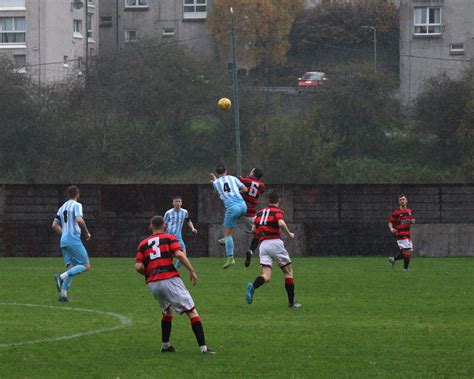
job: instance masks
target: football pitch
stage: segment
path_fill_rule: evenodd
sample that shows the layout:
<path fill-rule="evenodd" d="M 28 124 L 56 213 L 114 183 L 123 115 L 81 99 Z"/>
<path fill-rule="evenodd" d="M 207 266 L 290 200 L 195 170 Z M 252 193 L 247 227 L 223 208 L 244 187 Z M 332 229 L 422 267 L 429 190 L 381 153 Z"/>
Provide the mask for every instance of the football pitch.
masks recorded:
<path fill-rule="evenodd" d="M 62 269 L 62 259 L 0 259 L 0 378 L 75 377 L 117 378 L 198 377 L 206 378 L 241 377 L 315 378 L 328 377 L 470 377 L 474 377 L 474 260 L 467 258 L 414 258 L 409 273 L 402 272 L 401 261 L 393 271 L 385 258 L 341 258 L 297 258 L 293 260 L 296 299 L 304 305 L 299 309 L 288 309 L 282 273 L 275 269 L 272 281 L 257 289 L 252 306 L 245 303 L 245 287 L 259 272 L 256 262 L 246 269 L 241 258 L 230 270 L 221 270 L 224 259 L 209 258 L 191 259 L 198 273 L 199 281 L 196 287 L 192 287 L 186 274 L 182 276 L 194 299 L 202 320 L 208 346 L 218 353 L 214 356 L 201 355 L 187 317 L 174 315 L 171 342 L 177 353 L 161 353 L 161 312 L 141 277 L 134 270 L 134 259 L 91 258 L 92 271 L 74 278 L 69 294 L 71 303 L 58 303 L 52 275 Z"/>

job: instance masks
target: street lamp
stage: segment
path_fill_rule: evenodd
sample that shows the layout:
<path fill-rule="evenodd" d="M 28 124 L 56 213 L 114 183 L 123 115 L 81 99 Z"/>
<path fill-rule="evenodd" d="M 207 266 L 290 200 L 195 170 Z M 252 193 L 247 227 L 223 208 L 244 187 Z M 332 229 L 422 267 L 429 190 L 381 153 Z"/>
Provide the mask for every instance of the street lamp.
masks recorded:
<path fill-rule="evenodd" d="M 240 132 L 239 105 L 239 95 L 238 84 L 237 69 L 236 46 L 236 38 L 234 24 L 234 11 L 232 7 L 230 7 L 231 19 L 232 23 L 231 32 L 232 56 L 232 72 L 233 80 L 234 102 L 233 110 L 234 112 L 234 121 L 236 145 L 236 171 L 237 176 L 241 176 L 241 155 Z"/>
<path fill-rule="evenodd" d="M 371 26 L 360 26 L 365 29 L 369 29 L 373 31 L 374 35 L 373 42 L 374 46 L 373 50 L 374 54 L 374 69 L 376 72 L 377 68 L 377 31 L 375 27 Z"/>

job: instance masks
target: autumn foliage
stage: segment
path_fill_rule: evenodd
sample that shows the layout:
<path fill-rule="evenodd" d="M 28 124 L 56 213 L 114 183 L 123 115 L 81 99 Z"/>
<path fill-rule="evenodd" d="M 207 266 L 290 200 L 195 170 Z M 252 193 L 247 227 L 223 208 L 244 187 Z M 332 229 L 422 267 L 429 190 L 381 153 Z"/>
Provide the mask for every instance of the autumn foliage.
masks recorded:
<path fill-rule="evenodd" d="M 212 10 L 207 19 L 208 29 L 215 34 L 220 56 L 223 61 L 230 61 L 232 17 L 230 7 L 234 9 L 234 26 L 236 30 L 237 42 L 238 62 L 252 67 L 261 64 L 281 64 L 285 62 L 287 52 L 289 48 L 288 36 L 294 20 L 303 8 L 304 0 L 214 0 Z"/>

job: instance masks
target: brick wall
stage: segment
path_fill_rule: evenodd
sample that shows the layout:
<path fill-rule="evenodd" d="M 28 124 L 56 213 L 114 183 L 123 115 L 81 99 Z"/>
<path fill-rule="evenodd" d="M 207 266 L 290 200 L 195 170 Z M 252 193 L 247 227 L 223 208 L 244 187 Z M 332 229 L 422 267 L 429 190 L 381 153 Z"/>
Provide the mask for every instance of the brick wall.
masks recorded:
<path fill-rule="evenodd" d="M 474 255 L 474 185 L 275 185 L 268 187 L 280 192 L 284 198 L 281 207 L 285 210 L 287 222 L 298 237 L 294 241 L 286 241 L 288 249 L 293 256 L 353 255 L 388 255 L 396 251 L 396 242 L 386 227 L 390 212 L 398 207 L 398 194 L 406 193 L 417 221 L 413 229 L 415 247 L 420 255 Z M 138 242 L 148 234 L 147 223 L 154 214 L 163 214 L 170 207 L 173 194 L 180 194 L 199 232 L 197 237 L 192 236 L 187 226 L 184 226 L 184 238 L 191 256 L 224 256 L 223 250 L 215 241 L 221 237 L 224 211 L 222 204 L 209 185 L 81 185 L 81 201 L 84 207 L 85 219 L 94 238 L 85 244 L 91 256 L 105 256 L 132 257 Z M 5 257 L 50 256 L 60 256 L 58 241 L 51 228 L 51 223 L 58 208 L 64 200 L 65 185 L 0 185 L 0 255 Z M 236 240 L 236 255 L 241 257 L 247 248 L 251 238 L 239 227 Z M 263 196 L 259 205 L 264 206 L 267 199 Z"/>

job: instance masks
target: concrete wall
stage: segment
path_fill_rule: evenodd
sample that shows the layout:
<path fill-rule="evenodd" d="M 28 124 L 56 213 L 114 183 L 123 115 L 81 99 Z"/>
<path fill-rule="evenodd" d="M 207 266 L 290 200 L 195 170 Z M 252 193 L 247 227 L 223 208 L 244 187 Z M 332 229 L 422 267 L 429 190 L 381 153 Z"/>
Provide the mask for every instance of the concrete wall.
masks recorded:
<path fill-rule="evenodd" d="M 294 241 L 286 241 L 291 256 L 364 255 L 388 255 L 397 251 L 395 240 L 386 227 L 390 212 L 398 207 L 398 194 L 406 193 L 417 221 L 413 229 L 413 237 L 417 254 L 425 256 L 474 256 L 474 185 L 462 185 L 273 185 L 268 188 L 279 190 L 283 197 L 282 207 L 285 211 L 288 224 L 298 237 Z M 139 241 L 148 235 L 147 223 L 154 214 L 162 214 L 171 207 L 171 199 L 174 194 L 182 194 L 184 207 L 188 210 L 199 232 L 195 238 L 184 226 L 184 238 L 191 256 L 224 256 L 224 250 L 216 242 L 221 236 L 224 211 L 221 202 L 208 185 L 81 185 L 81 200 L 93 239 L 86 244 L 91 256 L 109 256 L 132 257 Z M 58 208 L 64 200 L 65 185 L 0 185 L 0 257 L 60 256 L 57 239 L 51 229 L 51 223 Z M 248 247 L 251 238 L 239 227 L 236 240 L 236 255 L 241 257 Z M 266 201 L 265 194 L 260 201 L 261 207 Z"/>
<path fill-rule="evenodd" d="M 474 2 L 470 0 L 400 0 L 400 87 L 401 94 L 400 98 L 404 106 L 410 106 L 413 101 L 423 90 L 426 81 L 433 77 L 445 74 L 454 79 L 461 76 L 471 67 L 474 56 L 474 25 L 473 21 L 474 13 Z M 428 35 L 424 36 L 414 35 L 414 8 L 419 7 L 429 7 L 441 7 L 441 18 L 442 28 L 441 35 Z M 452 55 L 449 46 L 453 44 L 464 43 L 465 49 L 464 55 Z"/>

